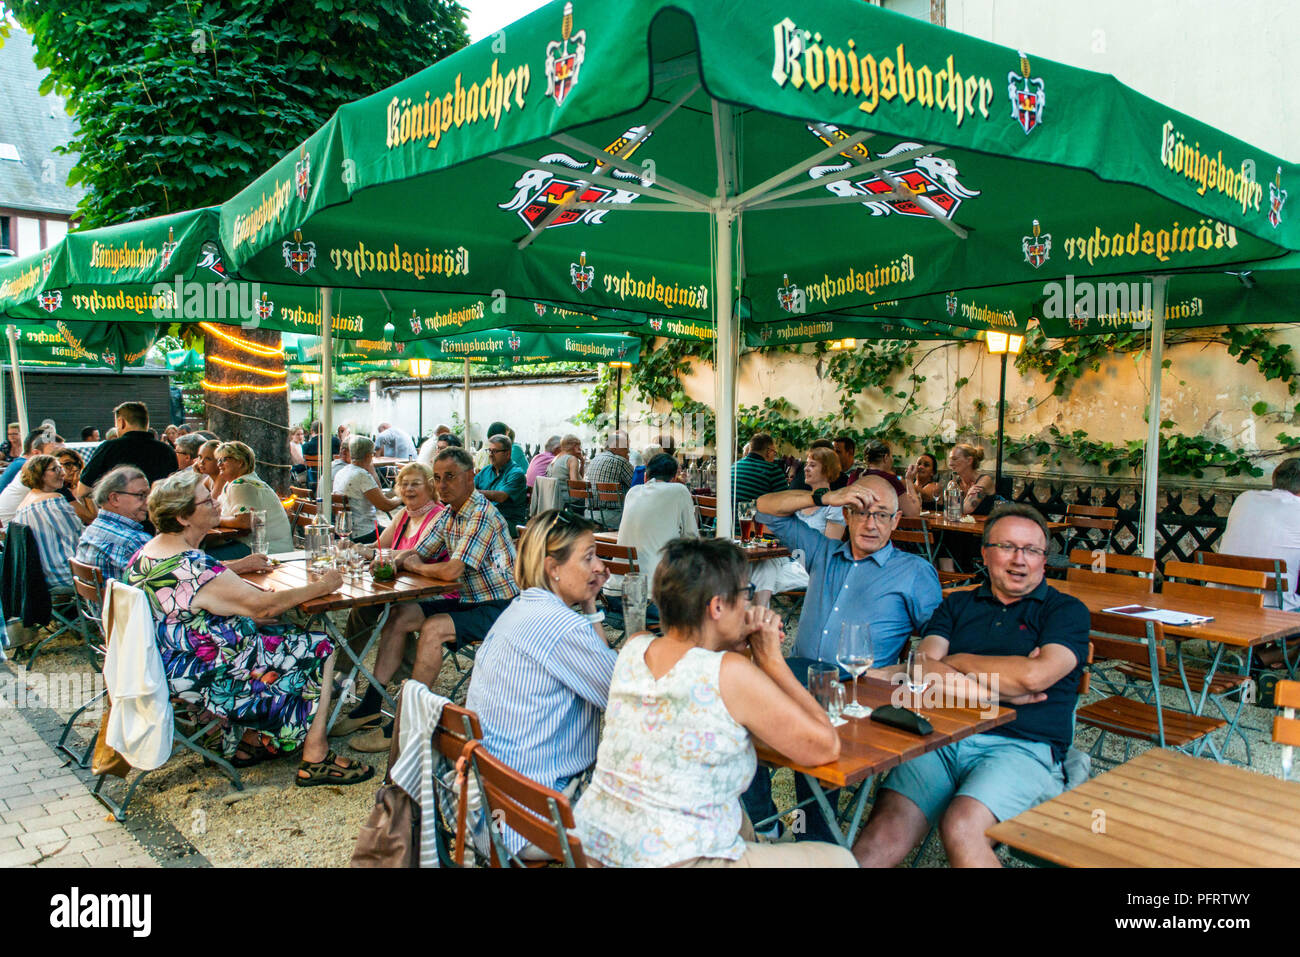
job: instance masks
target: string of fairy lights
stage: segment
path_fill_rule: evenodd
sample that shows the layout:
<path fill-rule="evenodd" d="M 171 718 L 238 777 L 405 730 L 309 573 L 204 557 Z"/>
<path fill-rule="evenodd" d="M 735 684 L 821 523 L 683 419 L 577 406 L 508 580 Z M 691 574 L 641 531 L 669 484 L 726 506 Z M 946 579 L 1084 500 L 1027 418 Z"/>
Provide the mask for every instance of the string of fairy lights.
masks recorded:
<path fill-rule="evenodd" d="M 205 356 L 207 361 L 277 381 L 267 385 L 239 384 L 232 385 L 213 383 L 205 376 L 201 384 L 204 389 L 222 393 L 268 393 L 287 392 L 289 388 L 287 373 L 283 367 L 284 351 L 282 347 L 274 347 L 244 339 L 221 329 L 214 324 L 202 322 L 198 325 L 207 333 L 221 340 L 240 352 L 256 359 L 279 359 L 282 366 L 278 369 L 236 361 L 213 355 Z"/>

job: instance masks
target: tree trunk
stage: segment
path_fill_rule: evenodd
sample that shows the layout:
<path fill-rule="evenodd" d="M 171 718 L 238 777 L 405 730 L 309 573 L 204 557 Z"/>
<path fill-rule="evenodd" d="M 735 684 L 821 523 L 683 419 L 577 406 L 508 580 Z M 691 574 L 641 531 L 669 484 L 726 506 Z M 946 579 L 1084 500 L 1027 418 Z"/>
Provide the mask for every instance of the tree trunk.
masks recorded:
<path fill-rule="evenodd" d="M 267 350 L 281 350 L 281 337 L 278 331 L 246 330 L 230 326 L 222 328 L 220 336 L 205 330 L 204 351 L 206 362 L 204 390 L 208 428 L 224 441 L 241 441 L 251 447 L 256 457 L 256 474 L 282 496 L 287 495 L 290 484 L 290 460 L 288 444 L 289 401 L 283 354 L 266 355 Z"/>

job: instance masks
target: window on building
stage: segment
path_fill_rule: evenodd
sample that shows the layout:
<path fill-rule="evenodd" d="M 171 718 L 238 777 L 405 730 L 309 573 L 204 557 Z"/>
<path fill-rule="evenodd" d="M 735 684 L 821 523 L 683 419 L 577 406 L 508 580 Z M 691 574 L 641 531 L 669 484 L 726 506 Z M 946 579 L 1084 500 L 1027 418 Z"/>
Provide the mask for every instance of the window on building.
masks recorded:
<path fill-rule="evenodd" d="M 13 248 L 11 242 L 11 218 L 7 216 L 0 216 L 0 253 L 8 253 L 12 254 Z"/>

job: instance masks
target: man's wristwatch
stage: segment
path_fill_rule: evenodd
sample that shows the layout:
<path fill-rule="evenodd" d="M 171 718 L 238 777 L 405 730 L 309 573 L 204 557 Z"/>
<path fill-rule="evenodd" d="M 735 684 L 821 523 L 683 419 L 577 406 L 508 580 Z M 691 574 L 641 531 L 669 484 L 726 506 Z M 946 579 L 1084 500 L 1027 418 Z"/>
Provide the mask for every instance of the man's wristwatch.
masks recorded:
<path fill-rule="evenodd" d="M 820 507 L 823 503 L 823 498 L 828 489 L 826 488 L 818 488 L 812 491 L 813 505 Z"/>

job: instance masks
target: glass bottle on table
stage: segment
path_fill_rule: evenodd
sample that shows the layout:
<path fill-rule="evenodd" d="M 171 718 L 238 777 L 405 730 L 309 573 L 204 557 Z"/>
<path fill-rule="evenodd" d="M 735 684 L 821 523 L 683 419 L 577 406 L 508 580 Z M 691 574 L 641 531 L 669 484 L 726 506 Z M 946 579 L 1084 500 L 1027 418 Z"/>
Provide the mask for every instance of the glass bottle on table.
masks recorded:
<path fill-rule="evenodd" d="M 944 517 L 947 521 L 956 522 L 962 518 L 962 511 L 963 495 L 959 481 L 955 474 L 945 488 L 943 498 Z"/>
<path fill-rule="evenodd" d="M 846 717 L 863 718 L 870 716 L 872 709 L 859 703 L 857 695 L 857 679 L 870 668 L 874 661 L 870 629 L 869 624 L 858 622 L 842 622 L 841 634 L 836 654 L 836 662 L 853 677 L 853 690 L 852 701 L 844 707 L 841 713 Z"/>

